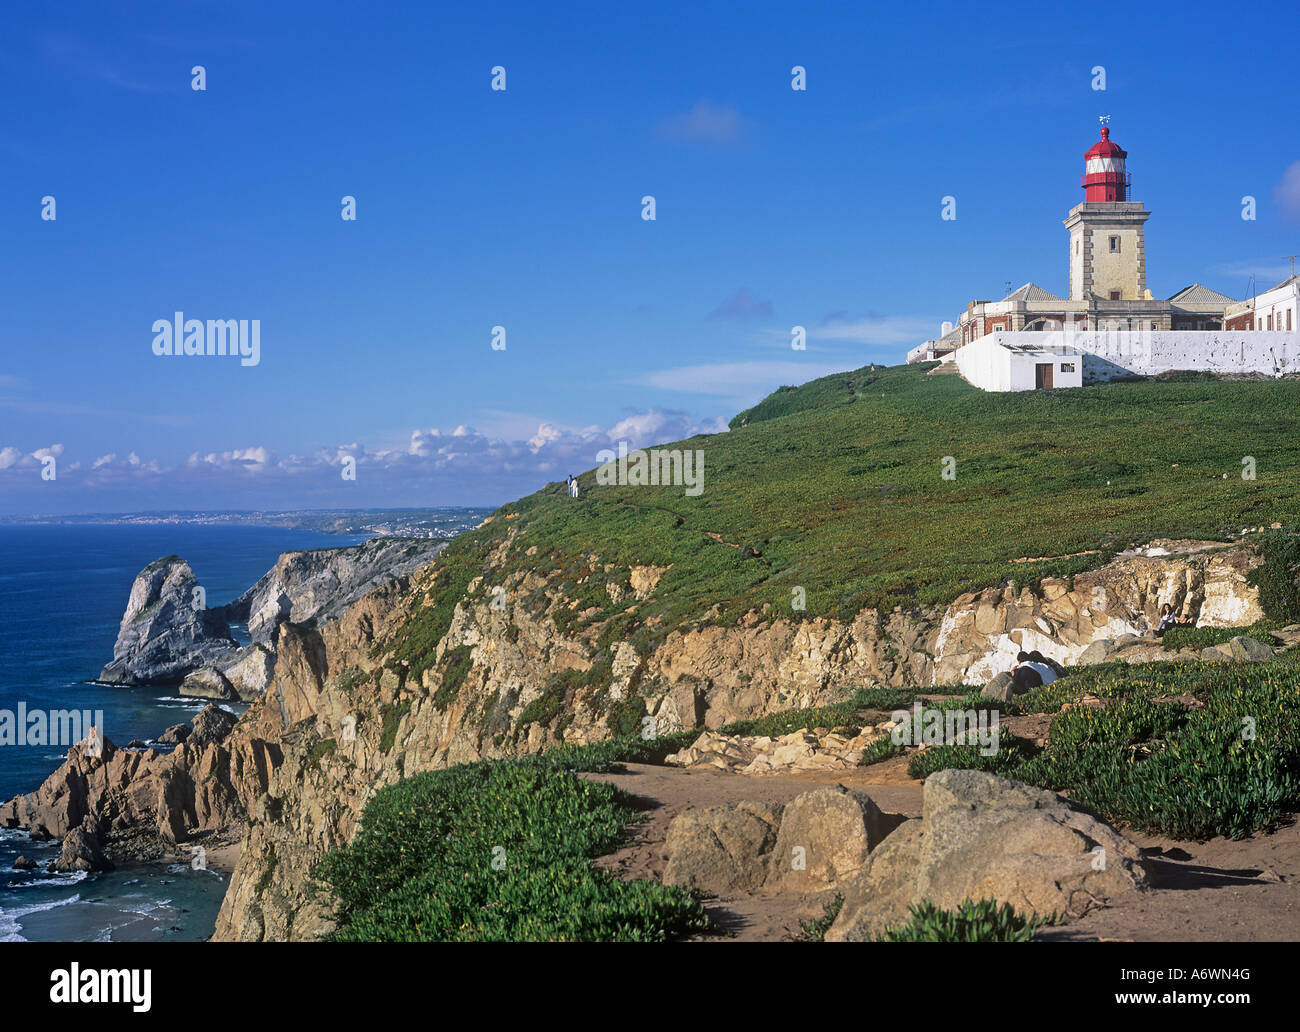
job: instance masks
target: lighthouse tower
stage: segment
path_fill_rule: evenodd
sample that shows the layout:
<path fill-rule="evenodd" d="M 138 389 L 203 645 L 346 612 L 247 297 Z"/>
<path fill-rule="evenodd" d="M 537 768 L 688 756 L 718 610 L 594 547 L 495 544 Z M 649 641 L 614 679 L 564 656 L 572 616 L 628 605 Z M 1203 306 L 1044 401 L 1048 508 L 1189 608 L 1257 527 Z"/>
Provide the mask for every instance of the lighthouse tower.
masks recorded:
<path fill-rule="evenodd" d="M 1109 128 L 1103 124 L 1100 139 L 1085 154 L 1085 170 L 1080 183 L 1085 192 L 1085 200 L 1070 211 L 1065 223 L 1070 239 L 1070 299 L 1081 301 L 1139 301 L 1146 297 L 1146 287 L 1144 225 L 1150 214 L 1141 203 L 1129 200 L 1130 176 L 1126 169 L 1127 152 L 1110 140 Z"/>

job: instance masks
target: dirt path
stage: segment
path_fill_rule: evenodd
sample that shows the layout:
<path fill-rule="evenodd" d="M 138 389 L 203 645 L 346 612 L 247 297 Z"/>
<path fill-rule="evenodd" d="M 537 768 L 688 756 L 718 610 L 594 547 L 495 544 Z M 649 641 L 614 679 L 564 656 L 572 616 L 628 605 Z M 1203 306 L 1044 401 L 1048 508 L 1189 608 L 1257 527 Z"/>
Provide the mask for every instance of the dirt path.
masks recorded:
<path fill-rule="evenodd" d="M 1225 941 L 1300 940 L 1300 824 L 1292 824 L 1276 832 L 1237 842 L 1219 838 L 1206 843 L 1179 842 L 1124 831 L 1128 837 L 1146 851 L 1154 888 L 1151 892 L 1042 933 L 1047 941 Z M 884 812 L 920 816 L 921 783 L 906 776 L 906 759 L 902 757 L 860 770 L 750 777 L 706 768 L 694 769 L 628 764 L 624 773 L 588 775 L 612 782 L 637 797 L 647 818 L 633 827 L 628 845 L 598 862 L 627 878 L 661 878 L 666 863 L 665 842 L 668 823 L 687 807 L 733 804 L 742 800 L 785 802 L 819 785 L 840 784 L 868 794 Z M 704 937 L 711 941 L 779 941 L 799 935 L 801 921 L 820 917 L 826 894 L 804 896 L 779 893 L 728 896 L 705 902 L 712 921 L 727 934 Z"/>
<path fill-rule="evenodd" d="M 587 775 L 611 782 L 637 797 L 644 805 L 646 819 L 632 826 L 629 844 L 597 862 L 599 866 L 614 868 L 623 878 L 661 878 L 666 864 L 665 841 L 670 820 L 687 808 L 733 804 L 747 799 L 786 803 L 802 793 L 823 785 L 839 784 L 868 794 L 883 811 L 915 817 L 921 813 L 921 783 L 907 777 L 903 758 L 859 770 L 747 777 L 706 768 L 688 769 L 627 763 L 625 773 Z M 828 894 L 806 896 L 783 893 L 726 896 L 705 902 L 711 920 L 727 934 L 702 937 L 711 941 L 780 941 L 800 934 L 800 922 L 822 916 L 822 901 Z"/>

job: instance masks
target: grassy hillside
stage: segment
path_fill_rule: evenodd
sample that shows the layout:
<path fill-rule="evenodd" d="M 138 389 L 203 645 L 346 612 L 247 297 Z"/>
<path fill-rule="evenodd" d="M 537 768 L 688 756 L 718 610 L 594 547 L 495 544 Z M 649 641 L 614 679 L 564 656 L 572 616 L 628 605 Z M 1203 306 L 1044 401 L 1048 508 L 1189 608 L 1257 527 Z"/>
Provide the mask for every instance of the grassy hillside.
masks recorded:
<path fill-rule="evenodd" d="M 726 622 L 765 602 L 790 616 L 792 587 L 805 588 L 808 615 L 850 616 L 866 605 L 944 604 L 965 590 L 1074 572 L 1105 561 L 1107 552 L 1159 536 L 1217 537 L 1277 521 L 1294 531 L 1300 511 L 1300 441 L 1292 416 L 1300 407 L 1300 381 L 1199 381 L 1120 383 L 1064 391 L 988 394 L 953 376 L 926 376 L 929 366 L 871 367 L 780 390 L 733 420 L 731 431 L 668 445 L 704 451 L 704 491 L 688 498 L 681 487 L 597 486 L 593 470 L 581 475 L 582 497 L 575 502 L 558 482 L 500 510 L 492 524 L 458 539 L 448 551 L 439 592 L 453 599 L 479 570 L 486 552 L 513 526 L 522 532 L 510 555 L 511 566 L 564 571 L 575 595 L 611 614 L 602 574 L 590 578 L 589 555 L 603 563 L 672 565 L 651 601 L 636 616 L 662 628 L 701 617 L 717 603 L 712 619 Z M 1098 555 L 1016 564 L 1019 557 L 1065 557 L 1094 549 Z M 1256 480 L 1242 479 L 1243 457 L 1255 458 Z M 955 459 L 955 480 L 941 477 L 945 455 Z M 436 641 L 437 626 L 414 630 L 415 638 Z"/>

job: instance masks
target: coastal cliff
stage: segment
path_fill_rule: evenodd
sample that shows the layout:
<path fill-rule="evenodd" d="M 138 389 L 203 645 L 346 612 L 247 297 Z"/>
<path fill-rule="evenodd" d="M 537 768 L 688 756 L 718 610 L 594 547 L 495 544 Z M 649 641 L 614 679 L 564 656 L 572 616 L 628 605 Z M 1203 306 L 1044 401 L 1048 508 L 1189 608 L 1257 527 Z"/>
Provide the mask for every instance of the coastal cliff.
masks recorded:
<path fill-rule="evenodd" d="M 757 614 L 733 627 L 704 627 L 672 632 L 646 650 L 607 634 L 616 617 L 576 630 L 562 630 L 569 605 L 557 581 L 548 585 L 525 577 L 514 605 L 493 604 L 499 596 L 476 578 L 457 601 L 431 663 L 417 672 L 391 658 L 417 612 L 426 615 L 441 573 L 436 564 L 417 577 L 408 590 L 375 592 L 320 628 L 282 627 L 273 686 L 252 722 L 280 745 L 283 761 L 269 776 L 265 797 L 249 808 L 248 834 L 216 927 L 217 940 L 310 939 L 330 931 L 329 903 L 309 893 L 310 870 L 329 850 L 349 841 L 365 801 L 379 788 L 420 771 L 633 733 L 651 716 L 655 733 L 708 726 L 789 708 L 834 702 L 866 684 L 929 686 L 938 672 L 998 668 L 1005 662 L 1007 642 L 1050 648 L 1066 658 L 1119 632 L 1149 630 L 1171 589 L 1188 607 L 1225 606 L 1221 614 L 1241 625 L 1258 619 L 1258 596 L 1245 577 L 1258 560 L 1247 546 L 1204 552 L 1118 559 L 1071 588 L 1055 583 L 971 594 L 935 611 L 862 612 L 852 622 L 764 620 Z M 638 580 L 642 597 L 626 596 L 631 607 L 652 597 L 653 574 L 593 565 L 600 578 Z"/>
<path fill-rule="evenodd" d="M 653 637 L 626 632 L 640 609 L 653 601 L 665 568 L 610 564 L 588 554 L 581 575 L 511 570 L 511 552 L 528 545 L 509 527 L 484 553 L 481 571 L 449 596 L 449 568 L 437 559 L 409 569 L 415 555 L 399 548 L 384 551 L 393 568 L 346 559 L 365 579 L 323 573 L 310 552 L 288 555 L 236 605 L 278 617 L 258 621 L 274 662 L 269 687 L 233 727 L 191 736 L 170 753 L 119 748 L 109 741 L 98 758 L 78 746 L 40 790 L 0 807 L 0 824 L 64 835 L 81 828 L 108 844 L 145 835 L 169 847 L 213 833 L 242 836 L 242 849 L 214 932 L 217 940 L 312 939 L 330 931 L 329 901 L 311 892 L 311 869 L 326 853 L 350 840 L 364 804 L 379 788 L 421 771 L 639 732 L 710 728 L 783 709 L 830 704 L 869 684 L 922 688 L 945 682 L 981 683 L 1010 665 L 1018 648 L 1036 649 L 1070 664 L 1093 645 L 1151 631 L 1164 601 L 1226 626 L 1244 626 L 1260 619 L 1258 592 L 1247 579 L 1260 560 L 1250 546 L 1165 541 L 1068 580 L 1056 578 L 965 593 L 946 607 L 866 608 L 847 621 L 823 617 L 802 620 L 755 611 L 726 626 L 702 620 Z M 430 624 L 440 637 L 426 654 L 413 641 Z M 606 601 L 604 607 L 583 606 L 594 584 Z M 354 584 L 346 600 L 320 586 Z"/>
<path fill-rule="evenodd" d="M 180 694 L 204 698 L 251 701 L 263 694 L 272 674 L 276 629 L 285 621 L 302 622 L 320 617 L 327 619 L 386 578 L 410 572 L 429 562 L 445 545 L 445 541 L 425 539 L 374 538 L 356 546 L 285 553 L 271 570 L 234 602 L 209 608 L 205 593 L 188 563 L 175 555 L 158 559 L 139 573 L 132 585 L 111 661 L 101 670 L 100 681 L 137 685 L 179 685 Z M 251 641 L 241 646 L 232 633 L 231 624 L 245 624 Z"/>

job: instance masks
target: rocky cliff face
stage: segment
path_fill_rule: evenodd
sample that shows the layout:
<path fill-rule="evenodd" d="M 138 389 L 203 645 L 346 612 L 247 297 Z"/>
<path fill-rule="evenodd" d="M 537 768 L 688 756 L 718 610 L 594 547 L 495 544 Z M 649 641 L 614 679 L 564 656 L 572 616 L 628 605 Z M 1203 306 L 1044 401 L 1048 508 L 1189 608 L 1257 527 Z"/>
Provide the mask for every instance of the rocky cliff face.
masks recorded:
<path fill-rule="evenodd" d="M 345 548 L 291 552 L 281 555 L 273 568 L 246 592 L 222 610 L 227 621 L 246 623 L 252 642 L 272 642 L 281 622 L 301 623 L 318 618 L 323 621 L 334 616 L 383 580 L 409 573 L 428 563 L 445 546 L 445 542 L 430 539 L 374 538 L 359 545 Z"/>
<path fill-rule="evenodd" d="M 244 822 L 243 848 L 215 929 L 218 940 L 311 939 L 329 929 L 329 901 L 312 896 L 308 877 L 313 864 L 330 849 L 349 840 L 365 802 L 376 789 L 413 773 L 460 762 L 537 751 L 559 743 L 601 740 L 652 717 L 660 733 L 841 700 L 859 686 L 981 682 L 1010 664 L 1018 648 L 1035 649 L 1069 663 L 1093 642 L 1154 627 L 1164 601 L 1208 624 L 1246 625 L 1263 615 L 1245 574 L 1259 561 L 1249 548 L 1169 543 L 1073 578 L 969 593 L 943 608 L 861 612 L 850 622 L 822 619 L 797 622 L 758 612 L 726 628 L 703 620 L 651 639 L 624 636 L 619 619 L 652 599 L 662 568 L 620 568 L 589 555 L 577 587 L 603 586 L 615 615 L 577 600 L 573 572 L 509 571 L 499 550 L 453 602 L 430 662 L 416 670 L 396 658 L 402 633 L 440 603 L 430 589 L 442 573 L 439 561 L 412 570 L 398 551 L 388 554 L 398 574 L 362 562 L 347 591 L 300 623 L 296 603 L 276 601 L 289 584 L 327 584 L 329 577 L 286 566 L 246 596 L 249 622 L 274 630 L 271 686 L 215 751 L 181 756 L 185 777 L 171 795 L 159 796 L 159 774 L 124 759 L 109 778 L 135 805 L 116 792 L 100 793 L 125 818 L 153 821 L 159 835 L 179 840 L 231 812 Z M 47 785 L 42 819 L 54 833 L 83 821 L 85 807 L 67 806 L 64 818 L 54 816 L 60 801 L 78 797 L 57 787 L 71 775 L 62 769 Z M 0 816 L 25 826 L 35 817 L 31 806 L 11 804 Z"/>
<path fill-rule="evenodd" d="M 260 696 L 269 684 L 274 663 L 274 640 L 280 623 L 329 619 L 386 578 L 406 574 L 430 562 L 446 543 L 427 539 L 377 538 L 352 547 L 285 553 L 254 586 L 229 605 L 209 609 L 189 564 L 173 555 L 151 563 L 134 580 L 111 663 L 102 670 L 101 680 L 137 684 L 179 684 L 180 694 L 205 698 L 249 701 Z M 230 623 L 246 623 L 252 642 L 242 648 L 231 635 Z"/>
<path fill-rule="evenodd" d="M 1017 590 L 1005 588 L 965 595 L 944 609 L 860 613 L 853 622 L 765 620 L 759 613 L 733 627 L 704 626 L 673 632 L 647 653 L 627 641 L 603 642 L 604 623 L 565 633 L 557 620 L 568 608 L 564 594 L 533 572 L 505 579 L 505 597 L 476 579 L 456 606 L 434 663 L 417 675 L 384 664 L 387 637 L 427 601 L 419 589 L 437 567 L 418 575 L 413 590 L 373 593 L 318 630 L 282 627 L 274 683 L 266 703 L 294 741 L 267 788 L 274 805 L 254 812 L 240 862 L 217 924 L 217 939 L 312 938 L 329 928 L 327 903 L 306 893 L 309 868 L 330 848 L 349 839 L 365 801 L 376 788 L 425 769 L 609 737 L 619 710 L 636 698 L 662 734 L 683 727 L 712 726 L 781 709 L 833 702 L 870 683 L 927 686 L 942 680 L 977 680 L 986 672 L 1004 668 L 1020 646 L 1069 659 L 1090 644 L 1122 629 L 1148 630 L 1166 600 L 1208 623 L 1249 624 L 1263 616 L 1245 575 L 1258 561 L 1249 548 L 1210 549 L 1192 543 L 1165 549 L 1166 555 L 1128 555 L 1089 575 Z M 657 572 L 641 566 L 627 572 L 633 606 L 653 593 Z M 593 577 L 616 572 L 592 560 Z"/>
<path fill-rule="evenodd" d="M 132 684 L 176 684 L 192 671 L 228 659 L 239 647 L 231 636 L 229 625 L 221 612 L 206 608 L 198 581 L 187 562 L 171 555 L 151 563 L 134 579 L 114 650 L 113 660 L 99 674 L 102 681 Z"/>

